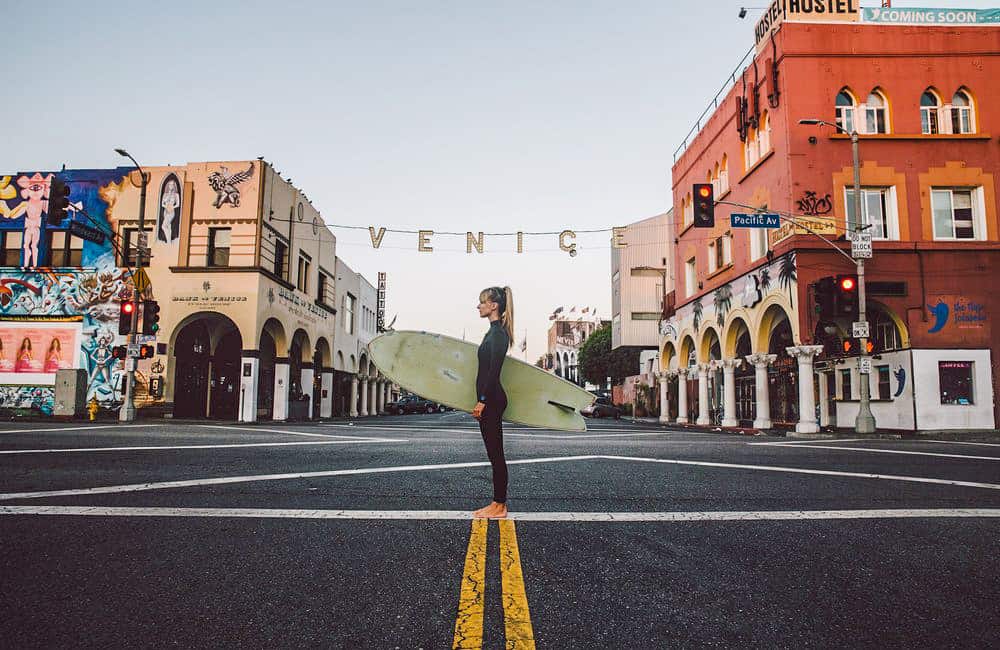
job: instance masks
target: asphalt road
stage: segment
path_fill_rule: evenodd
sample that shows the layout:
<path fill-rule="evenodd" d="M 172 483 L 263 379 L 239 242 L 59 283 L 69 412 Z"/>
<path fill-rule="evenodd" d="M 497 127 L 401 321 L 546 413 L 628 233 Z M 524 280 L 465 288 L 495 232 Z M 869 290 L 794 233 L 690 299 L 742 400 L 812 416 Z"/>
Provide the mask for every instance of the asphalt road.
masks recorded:
<path fill-rule="evenodd" d="M 987 647 L 1000 645 L 1000 444 L 893 440 L 800 440 L 681 432 L 625 421 L 594 421 L 585 435 L 505 426 L 511 482 L 509 522 L 471 522 L 469 513 L 490 500 L 489 468 L 476 424 L 463 412 L 314 424 L 239 425 L 159 422 L 134 426 L 71 424 L 0 424 L 0 647 L 196 647 L 453 648 L 631 648 L 700 647 Z"/>

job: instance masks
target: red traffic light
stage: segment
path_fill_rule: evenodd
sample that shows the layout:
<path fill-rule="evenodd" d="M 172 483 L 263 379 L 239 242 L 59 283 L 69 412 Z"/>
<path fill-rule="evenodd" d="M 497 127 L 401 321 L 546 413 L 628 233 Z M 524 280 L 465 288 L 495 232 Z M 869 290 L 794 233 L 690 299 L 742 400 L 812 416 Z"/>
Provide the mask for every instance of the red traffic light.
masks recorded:
<path fill-rule="evenodd" d="M 131 302 L 124 302 L 121 306 L 121 311 L 126 314 L 130 314 L 134 311 L 135 305 Z"/>
<path fill-rule="evenodd" d="M 698 193 L 701 198 L 708 198 L 712 193 L 711 187 L 703 185 L 700 185 L 698 189 Z"/>
<path fill-rule="evenodd" d="M 855 287 L 855 280 L 851 277 L 843 277 L 840 282 L 841 289 L 845 291 L 853 291 Z"/>

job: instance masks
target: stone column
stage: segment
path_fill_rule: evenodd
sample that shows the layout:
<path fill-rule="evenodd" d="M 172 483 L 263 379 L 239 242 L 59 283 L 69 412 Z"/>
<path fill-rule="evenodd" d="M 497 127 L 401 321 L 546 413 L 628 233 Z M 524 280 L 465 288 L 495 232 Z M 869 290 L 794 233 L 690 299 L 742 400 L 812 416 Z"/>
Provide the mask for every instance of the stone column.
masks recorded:
<path fill-rule="evenodd" d="M 358 407 L 359 387 L 359 379 L 357 375 L 353 375 L 351 379 L 351 391 L 350 396 L 349 417 L 359 417 Z"/>
<path fill-rule="evenodd" d="M 687 404 L 687 381 L 688 369 L 680 369 L 677 371 L 678 377 L 678 416 L 676 422 L 678 424 L 687 424 L 689 420 L 687 414 L 688 407 Z"/>
<path fill-rule="evenodd" d="M 710 368 L 710 363 L 704 363 L 697 366 L 698 374 L 698 393 L 699 397 L 698 414 L 696 424 L 700 426 L 705 426 L 710 425 L 708 391 L 708 372 Z"/>
<path fill-rule="evenodd" d="M 659 421 L 661 424 L 665 424 L 669 422 L 668 389 L 668 372 L 662 372 L 658 373 L 660 392 L 660 411 Z"/>
<path fill-rule="evenodd" d="M 273 410 L 273 419 L 276 421 L 285 421 L 288 417 L 289 399 L 290 381 L 290 363 L 287 357 L 275 358 L 275 368 Z"/>
<path fill-rule="evenodd" d="M 360 396 L 361 394 L 359 413 L 359 417 L 368 417 L 368 405 L 369 383 L 369 378 L 366 376 L 362 376 L 361 381 Z"/>
<path fill-rule="evenodd" d="M 832 415 L 829 408 L 829 396 L 827 388 L 827 374 L 821 373 L 819 376 L 818 387 L 819 385 L 819 408 L 820 414 L 819 427 L 832 425 Z"/>
<path fill-rule="evenodd" d="M 381 414 L 384 410 L 384 380 L 380 378 L 375 381 L 375 393 L 376 415 Z"/>
<path fill-rule="evenodd" d="M 333 391 L 334 369 L 329 367 L 323 367 L 321 370 L 321 387 L 320 418 L 328 418 L 332 416 L 333 408 Z"/>
<path fill-rule="evenodd" d="M 786 348 L 787 352 L 798 360 L 799 408 L 799 421 L 796 425 L 796 432 L 803 433 L 814 433 L 819 431 L 816 419 L 813 368 L 813 358 L 823 351 L 823 346 L 795 346 Z"/>
<path fill-rule="evenodd" d="M 243 350 L 241 357 L 241 376 L 239 410 L 238 417 L 240 422 L 257 422 L 258 389 L 260 362 L 258 350 Z"/>
<path fill-rule="evenodd" d="M 313 416 L 313 405 L 314 393 L 313 388 L 315 371 L 311 362 L 304 362 L 301 367 L 300 380 L 301 392 L 305 395 L 309 397 L 309 408 L 306 419 L 311 420 Z"/>
<path fill-rule="evenodd" d="M 748 362 L 754 365 L 755 374 L 756 417 L 752 426 L 757 429 L 769 429 L 773 426 L 770 418 L 768 377 L 767 368 L 777 357 L 773 354 L 752 354 L 745 357 Z"/>
<path fill-rule="evenodd" d="M 736 427 L 739 423 L 737 418 L 736 407 L 735 370 L 742 365 L 743 360 L 738 358 L 722 360 L 721 362 L 724 379 L 723 402 L 723 419 L 721 423 L 723 427 Z"/>
<path fill-rule="evenodd" d="M 391 382 L 387 380 L 383 386 L 383 401 L 382 403 L 384 412 L 385 405 L 391 400 Z"/>

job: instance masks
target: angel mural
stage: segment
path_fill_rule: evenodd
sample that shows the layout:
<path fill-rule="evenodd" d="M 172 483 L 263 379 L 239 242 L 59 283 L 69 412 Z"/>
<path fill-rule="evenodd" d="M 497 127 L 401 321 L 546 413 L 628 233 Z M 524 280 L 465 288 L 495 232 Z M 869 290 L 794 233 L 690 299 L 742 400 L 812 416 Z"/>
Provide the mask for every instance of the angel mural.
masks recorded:
<path fill-rule="evenodd" d="M 176 240 L 179 236 L 181 205 L 180 184 L 176 175 L 171 173 L 166 176 L 161 187 L 157 226 L 157 238 L 159 242 L 170 243 Z"/>

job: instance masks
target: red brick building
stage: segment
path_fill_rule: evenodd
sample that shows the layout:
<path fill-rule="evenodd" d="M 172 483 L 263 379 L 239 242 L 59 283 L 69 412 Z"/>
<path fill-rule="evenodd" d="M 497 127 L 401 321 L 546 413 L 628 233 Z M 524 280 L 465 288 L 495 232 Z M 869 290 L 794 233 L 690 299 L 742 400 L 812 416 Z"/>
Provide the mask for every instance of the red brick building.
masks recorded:
<path fill-rule="evenodd" d="M 673 165 L 675 301 L 660 348 L 670 420 L 729 426 L 793 426 L 806 433 L 828 425 L 852 429 L 858 408 L 859 381 L 867 376 L 879 429 L 911 430 L 996 428 L 999 422 L 994 404 L 1000 335 L 991 322 L 1000 312 L 996 273 L 1000 266 L 996 175 L 1000 163 L 1000 25 L 896 25 L 859 22 L 805 23 L 784 21 L 759 43 L 756 55 Z M 857 340 L 851 338 L 851 318 L 831 317 L 816 310 L 817 281 L 854 272 L 852 264 L 819 238 L 783 217 L 780 229 L 730 228 L 730 213 L 762 208 L 797 218 L 851 254 L 846 236 L 853 186 L 851 139 L 833 128 L 798 123 L 815 117 L 860 132 L 862 222 L 873 235 L 874 255 L 867 263 L 868 320 L 872 333 L 872 374 L 859 375 Z M 693 228 L 692 184 L 712 181 L 717 202 L 714 229 Z"/>

